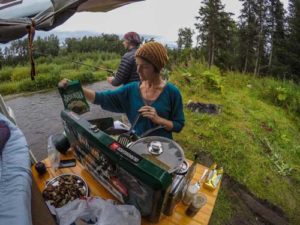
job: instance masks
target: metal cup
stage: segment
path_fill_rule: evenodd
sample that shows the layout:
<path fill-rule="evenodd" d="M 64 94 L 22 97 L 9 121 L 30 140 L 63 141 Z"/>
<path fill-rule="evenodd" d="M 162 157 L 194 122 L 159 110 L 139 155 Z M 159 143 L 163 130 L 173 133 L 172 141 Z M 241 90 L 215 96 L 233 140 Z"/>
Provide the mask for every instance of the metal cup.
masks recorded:
<path fill-rule="evenodd" d="M 206 204 L 207 200 L 206 196 L 204 194 L 200 193 L 196 195 L 195 195 L 192 201 L 188 207 L 185 213 L 186 213 L 186 215 L 191 217 L 195 216 L 202 207 Z"/>

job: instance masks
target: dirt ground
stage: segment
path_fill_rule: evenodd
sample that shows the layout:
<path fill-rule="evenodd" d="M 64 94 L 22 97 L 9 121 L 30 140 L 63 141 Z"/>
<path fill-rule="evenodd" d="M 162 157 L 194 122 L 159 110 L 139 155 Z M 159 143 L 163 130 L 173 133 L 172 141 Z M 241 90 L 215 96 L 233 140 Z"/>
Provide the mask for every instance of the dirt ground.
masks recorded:
<path fill-rule="evenodd" d="M 233 203 L 235 212 L 233 216 L 230 221 L 224 225 L 285 225 L 289 224 L 288 219 L 282 210 L 278 207 L 265 200 L 259 199 L 248 190 L 245 186 L 240 184 L 229 176 L 225 174 L 222 180 L 222 184 L 221 188 L 226 190 L 226 193 L 228 193 L 232 203 Z M 203 164 L 207 166 L 211 165 L 213 161 L 211 157 L 205 152 L 199 152 L 199 161 Z"/>
<path fill-rule="evenodd" d="M 226 188 L 233 203 L 234 201 L 235 213 L 230 222 L 226 224 L 231 225 L 284 225 L 289 224 L 287 217 L 281 209 L 265 200 L 257 199 L 253 194 L 248 191 L 246 187 L 238 183 L 228 176 L 224 176 L 222 188 Z"/>

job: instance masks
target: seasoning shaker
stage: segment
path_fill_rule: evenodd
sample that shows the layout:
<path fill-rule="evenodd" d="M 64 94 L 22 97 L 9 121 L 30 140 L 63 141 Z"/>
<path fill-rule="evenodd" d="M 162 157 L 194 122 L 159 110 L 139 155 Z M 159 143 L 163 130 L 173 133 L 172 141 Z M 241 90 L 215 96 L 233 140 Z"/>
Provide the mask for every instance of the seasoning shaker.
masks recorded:
<path fill-rule="evenodd" d="M 200 179 L 194 184 L 189 184 L 187 188 L 184 196 L 182 202 L 186 205 L 192 204 L 191 203 L 193 199 L 197 194 L 201 187 L 201 184 L 206 176 L 208 171 L 208 169 L 205 169 Z"/>

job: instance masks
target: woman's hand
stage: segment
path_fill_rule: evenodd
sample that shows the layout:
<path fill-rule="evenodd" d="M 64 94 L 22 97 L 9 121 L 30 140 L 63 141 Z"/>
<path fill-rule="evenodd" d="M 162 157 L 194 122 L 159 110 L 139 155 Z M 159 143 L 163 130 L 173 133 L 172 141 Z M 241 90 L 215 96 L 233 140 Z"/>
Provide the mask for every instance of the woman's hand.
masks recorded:
<path fill-rule="evenodd" d="M 82 88 L 83 92 L 85 96 L 88 100 L 89 101 L 92 103 L 94 103 L 95 99 L 95 95 L 96 95 L 94 90 L 83 87 Z M 67 88 L 68 84 L 71 80 L 65 78 L 63 79 L 58 83 L 58 87 L 65 88 Z"/>
<path fill-rule="evenodd" d="M 161 118 L 157 113 L 155 108 L 150 106 L 144 106 L 140 108 L 139 111 L 143 117 L 149 118 L 152 122 L 156 124 L 160 124 Z"/>
<path fill-rule="evenodd" d="M 161 125 L 165 127 L 165 129 L 171 131 L 173 128 L 173 122 L 164 118 L 160 117 L 157 113 L 156 109 L 154 107 L 148 106 L 143 106 L 138 110 L 140 114 L 144 117 L 148 118 L 154 123 L 158 125 Z"/>
<path fill-rule="evenodd" d="M 65 78 L 63 79 L 58 83 L 58 87 L 65 88 L 67 87 L 68 83 L 70 80 Z"/>
<path fill-rule="evenodd" d="M 113 79 L 115 78 L 113 76 L 109 76 L 108 78 L 107 76 L 107 81 L 111 84 Z"/>

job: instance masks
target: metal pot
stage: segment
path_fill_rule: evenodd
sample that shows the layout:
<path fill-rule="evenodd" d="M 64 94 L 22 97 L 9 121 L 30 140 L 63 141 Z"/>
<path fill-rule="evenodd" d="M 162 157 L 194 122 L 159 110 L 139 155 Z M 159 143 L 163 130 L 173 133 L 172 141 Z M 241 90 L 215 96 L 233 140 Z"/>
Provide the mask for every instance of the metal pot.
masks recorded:
<path fill-rule="evenodd" d="M 176 172 L 182 173 L 186 172 L 188 168 L 188 165 L 186 161 L 184 161 L 185 157 L 184 158 L 184 153 L 181 147 L 174 141 L 170 139 L 164 137 L 156 136 L 149 136 L 147 137 L 141 138 L 131 144 L 129 148 L 138 154 L 147 159 L 156 165 L 169 172 L 170 173 L 178 173 Z"/>

